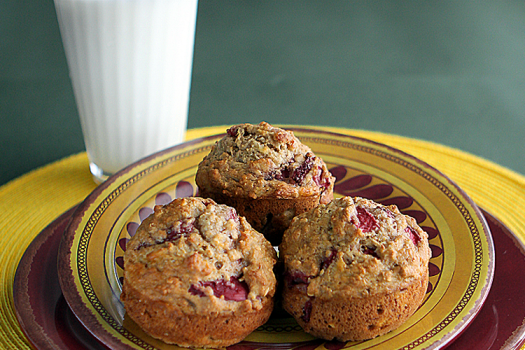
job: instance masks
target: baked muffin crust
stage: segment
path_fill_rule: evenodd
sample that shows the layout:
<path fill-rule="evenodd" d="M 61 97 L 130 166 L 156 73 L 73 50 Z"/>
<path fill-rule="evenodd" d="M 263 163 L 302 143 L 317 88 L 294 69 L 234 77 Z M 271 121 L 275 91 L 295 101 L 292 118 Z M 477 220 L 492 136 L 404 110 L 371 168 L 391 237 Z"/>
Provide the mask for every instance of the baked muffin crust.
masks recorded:
<path fill-rule="evenodd" d="M 274 127 L 264 121 L 257 125 L 243 124 L 233 126 L 227 130 L 227 135 L 216 143 L 210 152 L 200 164 L 196 177 L 197 186 L 205 192 L 218 192 L 232 197 L 253 198 L 294 198 L 301 197 L 331 195 L 333 188 L 334 180 L 323 161 L 314 155 L 310 148 L 299 141 L 292 132 Z M 327 203 L 330 199 L 320 201 Z"/>
<path fill-rule="evenodd" d="M 130 317 L 148 333 L 169 343 L 175 343 L 182 346 L 201 346 L 205 347 L 226 346 L 238 342 L 267 320 L 272 310 L 276 283 L 273 267 L 276 261 L 276 254 L 269 242 L 249 225 L 243 217 L 239 217 L 234 209 L 225 205 L 219 205 L 210 199 L 194 198 L 179 198 L 164 206 L 155 206 L 153 214 L 144 220 L 128 243 L 124 258 L 124 283 L 121 298 Z"/>
<path fill-rule="evenodd" d="M 227 130 L 227 134 L 214 145 L 209 153 L 199 164 L 196 176 L 200 196 L 211 198 L 218 202 L 235 207 L 240 215 L 245 217 L 252 227 L 262 233 L 274 246 L 279 244 L 284 231 L 289 225 L 293 217 L 315 207 L 321 203 L 329 203 L 332 199 L 335 179 L 328 170 L 322 159 L 314 155 L 310 148 L 300 142 L 292 132 L 262 122 L 258 125 L 244 124 L 233 126 Z"/>
<path fill-rule="evenodd" d="M 414 219 L 399 212 L 396 206 L 384 206 L 367 199 L 342 197 L 296 217 L 284 235 L 279 249 L 285 270 L 285 285 L 283 289 L 283 306 L 307 332 L 326 339 L 336 338 L 343 341 L 368 339 L 387 332 L 399 326 L 414 312 L 423 300 L 428 285 L 428 264 L 431 254 L 426 233 L 419 227 Z"/>

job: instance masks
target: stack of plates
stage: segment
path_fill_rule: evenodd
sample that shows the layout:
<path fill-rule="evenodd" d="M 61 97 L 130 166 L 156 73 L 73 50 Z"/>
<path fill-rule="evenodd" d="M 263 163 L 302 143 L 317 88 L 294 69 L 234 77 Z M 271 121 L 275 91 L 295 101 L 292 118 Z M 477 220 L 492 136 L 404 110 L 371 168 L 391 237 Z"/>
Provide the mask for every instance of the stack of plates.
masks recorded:
<path fill-rule="evenodd" d="M 337 180 L 334 188 L 335 196 L 361 196 L 385 204 L 396 204 L 403 213 L 413 216 L 428 234 L 432 252 L 429 268 L 430 279 L 426 297 L 421 307 L 403 326 L 383 336 L 363 342 L 326 342 L 305 334 L 290 316 L 278 309 L 269 321 L 232 349 L 316 349 L 413 349 L 432 348 L 485 349 L 506 347 L 517 348 L 525 341 L 525 309 L 515 303 L 525 303 L 525 281 L 515 276 L 525 270 L 524 250 L 512 233 L 488 213 L 482 212 L 464 192 L 447 177 L 427 164 L 398 150 L 368 140 L 306 128 L 292 129 L 297 137 L 325 161 Z M 176 347 L 151 338 L 128 318 L 119 299 L 122 285 L 122 259 L 126 244 L 142 220 L 150 214 L 155 205 L 164 204 L 177 197 L 198 195 L 194 177 L 198 164 L 222 135 L 215 135 L 186 143 L 148 157 L 119 172 L 100 186 L 77 207 L 58 218 L 35 239 L 26 252 L 18 268 L 14 287 L 15 307 L 22 329 L 36 348 L 76 348 L 171 349 Z M 498 269 L 494 267 L 498 255 Z M 505 296 L 513 294 L 511 301 Z"/>

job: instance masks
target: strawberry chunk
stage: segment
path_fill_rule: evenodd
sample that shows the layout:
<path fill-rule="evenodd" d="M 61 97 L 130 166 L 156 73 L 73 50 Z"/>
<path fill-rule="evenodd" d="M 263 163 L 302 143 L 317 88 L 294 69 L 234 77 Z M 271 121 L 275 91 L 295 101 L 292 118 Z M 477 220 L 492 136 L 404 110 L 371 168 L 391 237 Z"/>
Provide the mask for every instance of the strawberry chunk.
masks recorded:
<path fill-rule="evenodd" d="M 304 322 L 308 323 L 310 321 L 312 309 L 313 308 L 311 299 L 307 300 L 303 308 L 303 314 L 301 318 L 302 318 Z"/>
<path fill-rule="evenodd" d="M 410 238 L 414 244 L 416 247 L 421 240 L 421 238 L 417 233 L 413 227 L 408 226 L 405 228 L 405 232 L 406 232 L 409 234 Z"/>
<path fill-rule="evenodd" d="M 238 132 L 238 127 L 234 126 L 235 127 L 230 127 L 227 131 L 228 136 L 232 137 L 236 137 Z"/>
<path fill-rule="evenodd" d="M 378 228 L 377 222 L 373 215 L 369 213 L 366 209 L 359 207 L 357 209 L 357 215 L 358 221 L 359 221 L 357 225 L 362 231 L 366 233 Z"/>
<path fill-rule="evenodd" d="M 291 288 L 295 286 L 306 289 L 309 283 L 310 276 L 308 276 L 302 272 L 298 271 L 294 271 L 294 272 L 287 271 L 284 275 L 284 281 L 288 288 Z"/>
<path fill-rule="evenodd" d="M 240 281 L 238 277 L 232 276 L 229 281 L 224 280 L 224 279 L 212 281 L 206 281 L 195 284 L 190 287 L 189 291 L 192 295 L 205 296 L 204 288 L 209 287 L 213 290 L 214 296 L 220 298 L 222 295 L 226 301 L 241 301 L 246 300 L 249 292 L 249 288 L 246 282 Z"/>
<path fill-rule="evenodd" d="M 379 259 L 379 256 L 376 251 L 376 248 L 374 247 L 363 246 L 361 249 L 362 249 L 363 253 L 373 256 L 375 258 Z"/>
<path fill-rule="evenodd" d="M 313 166 L 315 157 L 306 156 L 305 160 L 304 161 L 298 168 L 294 169 L 291 176 L 295 183 L 300 184 L 302 183 L 307 173 L 308 174 L 309 173 Z"/>
<path fill-rule="evenodd" d="M 325 270 L 332 264 L 335 259 L 337 255 L 337 250 L 333 248 L 332 249 L 328 257 L 325 257 L 321 263 L 320 270 Z"/>

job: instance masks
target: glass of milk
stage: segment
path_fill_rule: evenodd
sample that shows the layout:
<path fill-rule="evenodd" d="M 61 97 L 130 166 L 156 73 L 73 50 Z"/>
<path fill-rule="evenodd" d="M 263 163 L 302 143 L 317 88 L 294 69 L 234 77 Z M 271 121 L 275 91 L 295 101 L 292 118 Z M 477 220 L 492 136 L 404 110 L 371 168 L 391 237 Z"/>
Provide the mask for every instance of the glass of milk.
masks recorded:
<path fill-rule="evenodd" d="M 187 126 L 197 7 L 198 0 L 54 0 L 61 33 L 91 169 L 95 181 L 102 182 L 110 175 L 142 157 L 182 142 Z"/>

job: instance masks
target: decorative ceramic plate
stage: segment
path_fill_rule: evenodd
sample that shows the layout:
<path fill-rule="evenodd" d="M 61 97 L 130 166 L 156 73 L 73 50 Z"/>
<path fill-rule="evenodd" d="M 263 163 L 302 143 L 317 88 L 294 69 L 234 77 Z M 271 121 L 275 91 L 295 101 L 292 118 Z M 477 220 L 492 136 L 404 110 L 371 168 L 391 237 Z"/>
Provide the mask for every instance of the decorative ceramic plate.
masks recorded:
<path fill-rule="evenodd" d="M 13 287 L 14 307 L 20 326 L 35 349 L 49 350 L 90 349 L 107 349 L 87 331 L 73 314 L 67 304 L 60 289 L 57 270 L 57 258 L 59 242 L 74 210 L 69 210 L 46 227 L 32 242 L 24 254 L 18 266 Z M 502 349 L 517 350 L 525 343 L 525 296 L 522 292 L 525 288 L 525 247 L 524 242 L 493 216 L 484 211 L 494 242 L 496 256 L 502 256 L 495 268 L 493 285 L 481 310 L 465 331 L 447 346 L 447 350 L 491 350 Z"/>
<path fill-rule="evenodd" d="M 413 216 L 429 235 L 432 257 L 429 265 L 430 279 L 424 303 L 408 321 L 395 331 L 368 341 L 343 343 L 321 341 L 303 332 L 293 319 L 283 312 L 279 312 L 242 342 L 230 349 L 259 349 L 273 347 L 283 349 L 302 348 L 402 349 L 441 348 L 455 338 L 469 325 L 481 308 L 489 292 L 494 272 L 494 248 L 489 229 L 478 208 L 467 195 L 448 178 L 427 164 L 396 149 L 366 140 L 317 130 L 301 128 L 293 132 L 318 155 L 322 157 L 337 180 L 334 189 L 336 196 L 348 195 L 366 197 L 384 204 L 396 204 L 403 213 Z M 61 243 L 58 259 L 60 285 L 71 310 L 88 330 L 100 341 L 111 348 L 164 349 L 177 348 L 149 337 L 127 316 L 119 298 L 121 290 L 123 257 L 127 241 L 135 232 L 140 222 L 151 213 L 155 204 L 165 204 L 177 197 L 197 195 L 194 177 L 198 164 L 222 134 L 186 143 L 146 158 L 121 171 L 97 188 L 77 209 Z"/>

